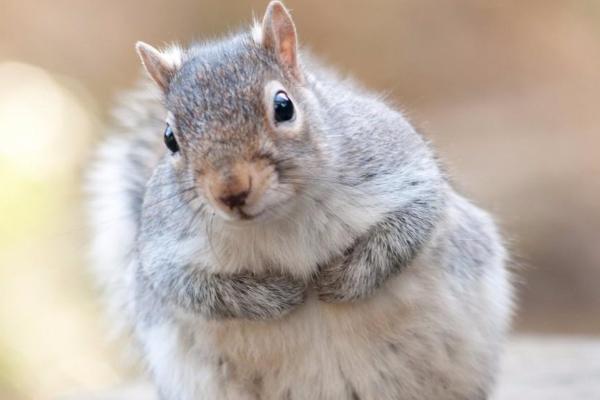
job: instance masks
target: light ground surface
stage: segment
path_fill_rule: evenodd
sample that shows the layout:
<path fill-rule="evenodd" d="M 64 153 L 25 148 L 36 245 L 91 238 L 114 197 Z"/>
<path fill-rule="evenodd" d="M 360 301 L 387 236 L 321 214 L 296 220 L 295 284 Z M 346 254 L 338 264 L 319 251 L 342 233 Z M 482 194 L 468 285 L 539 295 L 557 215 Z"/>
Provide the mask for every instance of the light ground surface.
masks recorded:
<path fill-rule="evenodd" d="M 530 335 L 514 337 L 508 346 L 504 360 L 503 369 L 498 392 L 492 400 L 570 400 L 575 399 L 600 400 L 600 337 L 550 336 L 539 336 Z M 157 400 L 149 385 L 141 383 L 99 394 L 75 396 L 63 400 Z"/>
<path fill-rule="evenodd" d="M 521 336 L 514 339 L 509 346 L 504 362 L 504 368 L 497 395 L 493 400 L 573 400 L 577 399 L 594 400 L 600 399 L 600 337 L 546 336 Z"/>

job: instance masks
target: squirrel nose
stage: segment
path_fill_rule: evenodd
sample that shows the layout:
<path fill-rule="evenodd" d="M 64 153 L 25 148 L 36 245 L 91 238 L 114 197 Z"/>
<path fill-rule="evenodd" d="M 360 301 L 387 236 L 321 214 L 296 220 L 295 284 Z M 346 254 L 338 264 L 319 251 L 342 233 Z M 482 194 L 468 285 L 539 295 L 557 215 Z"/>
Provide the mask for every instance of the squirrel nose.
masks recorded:
<path fill-rule="evenodd" d="M 243 191 L 225 196 L 219 197 L 219 200 L 230 208 L 232 209 L 238 207 L 244 206 L 250 190 L 245 190 Z"/>

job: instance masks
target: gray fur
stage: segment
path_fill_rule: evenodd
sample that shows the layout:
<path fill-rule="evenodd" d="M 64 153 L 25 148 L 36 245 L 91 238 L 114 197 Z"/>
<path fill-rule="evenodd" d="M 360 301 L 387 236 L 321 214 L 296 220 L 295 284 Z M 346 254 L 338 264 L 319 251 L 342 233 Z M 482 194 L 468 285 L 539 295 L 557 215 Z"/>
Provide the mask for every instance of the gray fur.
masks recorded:
<path fill-rule="evenodd" d="M 505 253 L 492 219 L 453 191 L 442 172 L 430 147 L 396 108 L 348 80 L 342 80 L 304 53 L 299 53 L 301 80 L 252 34 L 243 32 L 219 41 L 195 44 L 177 54 L 176 62 L 159 64 L 170 76 L 160 80 L 164 93 L 145 87 L 125 99 L 116 138 L 104 146 L 92 179 L 92 216 L 95 232 L 96 266 L 116 309 L 130 322 L 164 400 L 224 399 L 247 400 L 416 399 L 479 400 L 491 394 L 500 350 L 508 325 L 512 295 L 505 268 Z M 208 170 L 229 174 L 237 161 L 267 165 L 274 177 L 264 197 L 276 198 L 255 221 L 228 221 L 219 214 L 203 188 Z M 275 81 L 286 89 L 299 113 L 289 127 L 274 127 L 269 118 L 268 85 Z M 172 156 L 164 147 L 162 139 L 165 115 L 174 128 L 180 151 Z M 116 220 L 107 225 L 103 218 Z"/>
<path fill-rule="evenodd" d="M 291 280 L 275 273 L 258 276 L 250 273 L 227 276 L 204 272 L 202 267 L 191 265 L 179 266 L 167 264 L 162 264 L 165 270 L 178 269 L 177 275 L 168 273 L 162 274 L 149 285 L 142 287 L 142 290 L 151 290 L 166 301 L 187 312 L 196 313 L 210 319 L 228 318 L 267 319 L 281 316 L 303 302 L 305 297 L 305 285 L 301 282 L 296 284 Z M 147 279 L 142 273 L 140 280 Z"/>
<path fill-rule="evenodd" d="M 399 272 L 411 262 L 418 253 L 421 248 L 430 238 L 443 210 L 443 200 L 438 192 L 432 192 L 432 197 L 416 200 L 396 211 L 392 212 L 355 242 L 353 246 L 345 252 L 341 258 L 321 269 L 319 276 L 316 282 L 321 300 L 330 302 L 359 300 L 369 295 L 383 284 L 391 274 Z"/>
<path fill-rule="evenodd" d="M 294 307 L 302 303 L 305 297 L 306 283 L 292 278 L 275 271 L 267 273 L 255 274 L 240 266 L 241 273 L 232 274 L 210 273 L 201 259 L 187 259 L 180 257 L 180 247 L 182 242 L 194 240 L 197 234 L 195 222 L 204 214 L 204 205 L 200 206 L 196 209 L 188 205 L 198 196 L 182 184 L 178 184 L 178 179 L 166 163 L 158 167 L 148 183 L 141 218 L 138 246 L 141 261 L 138 273 L 138 278 L 147 280 L 148 284 L 138 286 L 139 290 L 151 290 L 170 305 L 180 308 L 184 312 L 197 313 L 209 318 L 237 318 L 258 319 L 273 318 L 284 314 Z M 159 248 L 155 247 L 157 237 L 163 239 Z"/>

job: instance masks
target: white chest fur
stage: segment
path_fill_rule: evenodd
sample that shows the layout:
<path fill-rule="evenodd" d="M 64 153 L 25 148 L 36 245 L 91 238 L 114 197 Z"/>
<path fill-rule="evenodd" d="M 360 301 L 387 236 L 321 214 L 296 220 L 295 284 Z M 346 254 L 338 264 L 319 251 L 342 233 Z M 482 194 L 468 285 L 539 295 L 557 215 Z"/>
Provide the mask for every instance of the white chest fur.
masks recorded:
<path fill-rule="evenodd" d="M 243 269 L 259 272 L 267 268 L 281 271 L 303 279 L 311 279 L 319 264 L 327 262 L 347 249 L 350 245 L 382 216 L 385 210 L 374 206 L 374 199 L 363 195 L 359 196 L 350 191 L 343 196 L 336 196 L 317 202 L 312 198 L 299 199 L 289 210 L 284 210 L 286 217 L 278 219 L 276 223 L 233 225 L 217 220 L 201 222 L 200 232 L 210 232 L 211 236 L 203 245 L 203 255 L 209 259 L 214 272 L 238 272 Z"/>

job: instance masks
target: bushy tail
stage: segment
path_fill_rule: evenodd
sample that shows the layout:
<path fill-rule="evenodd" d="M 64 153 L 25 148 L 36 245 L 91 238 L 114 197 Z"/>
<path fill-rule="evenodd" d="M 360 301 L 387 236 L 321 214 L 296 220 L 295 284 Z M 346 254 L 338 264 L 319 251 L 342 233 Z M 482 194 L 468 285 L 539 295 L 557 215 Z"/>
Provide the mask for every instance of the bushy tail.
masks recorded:
<path fill-rule="evenodd" d="M 142 204 L 146 183 L 163 150 L 162 143 L 162 132 L 164 125 L 165 112 L 161 104 L 158 92 L 150 85 L 143 83 L 139 88 L 120 97 L 118 105 L 115 110 L 115 122 L 110 130 L 110 137 L 102 143 L 88 172 L 85 189 L 88 195 L 87 214 L 91 229 L 91 244 L 90 265 L 104 296 L 115 333 L 124 334 L 130 333 L 134 316 L 134 299 L 135 243 L 138 231 Z"/>

